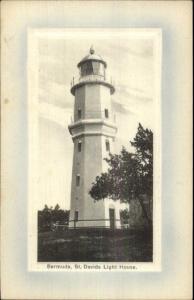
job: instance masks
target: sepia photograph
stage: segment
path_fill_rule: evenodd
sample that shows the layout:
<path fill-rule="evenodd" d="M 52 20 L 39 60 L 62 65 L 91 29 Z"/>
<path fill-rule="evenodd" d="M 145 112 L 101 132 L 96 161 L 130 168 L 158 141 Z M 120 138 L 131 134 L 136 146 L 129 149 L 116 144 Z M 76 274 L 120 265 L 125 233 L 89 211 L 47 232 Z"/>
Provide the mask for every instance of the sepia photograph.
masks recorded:
<path fill-rule="evenodd" d="M 123 0 L 73 0 L 43 0 L 13 1 L 1 0 L 1 7 L 1 299 L 45 299 L 138 300 L 192 299 L 192 75 L 192 1 Z"/>
<path fill-rule="evenodd" d="M 153 262 L 153 225 L 157 228 L 158 239 L 160 239 L 160 212 L 156 210 L 157 220 L 153 218 L 153 203 L 160 204 L 160 188 L 155 186 L 153 172 L 155 164 L 156 176 L 160 177 L 160 115 L 160 90 L 161 34 L 160 30 L 78 30 L 43 30 L 29 33 L 29 57 L 33 52 L 33 60 L 28 60 L 28 68 L 33 70 L 29 75 L 30 88 L 34 91 L 36 86 L 36 92 L 32 101 L 36 102 L 36 118 L 33 122 L 34 143 L 36 147 L 36 171 L 29 175 L 37 177 L 36 194 L 31 205 L 36 209 L 36 215 L 30 216 L 37 219 L 37 262 Z M 33 35 L 37 36 L 35 44 L 30 44 L 35 39 Z"/>

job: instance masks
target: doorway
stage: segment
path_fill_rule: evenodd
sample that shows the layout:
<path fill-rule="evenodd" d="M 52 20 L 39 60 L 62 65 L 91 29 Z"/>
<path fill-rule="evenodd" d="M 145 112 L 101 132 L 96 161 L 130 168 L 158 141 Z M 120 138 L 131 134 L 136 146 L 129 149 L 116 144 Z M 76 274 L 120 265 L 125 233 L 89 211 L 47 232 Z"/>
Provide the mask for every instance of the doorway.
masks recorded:
<path fill-rule="evenodd" d="M 110 208 L 109 211 L 110 226 L 110 229 L 114 229 L 115 227 L 115 209 Z"/>

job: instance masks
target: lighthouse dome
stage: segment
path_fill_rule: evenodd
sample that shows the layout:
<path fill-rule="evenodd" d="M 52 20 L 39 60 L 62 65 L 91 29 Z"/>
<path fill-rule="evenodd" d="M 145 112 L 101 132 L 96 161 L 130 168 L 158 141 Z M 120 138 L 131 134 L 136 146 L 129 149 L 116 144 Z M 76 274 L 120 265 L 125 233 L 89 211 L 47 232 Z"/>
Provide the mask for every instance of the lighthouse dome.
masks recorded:
<path fill-rule="evenodd" d="M 107 80 L 106 71 L 107 64 L 106 63 L 102 58 L 102 57 L 96 54 L 93 48 L 94 47 L 91 47 L 88 55 L 83 58 L 78 64 L 79 72 L 79 78 L 76 80 L 73 79 L 71 86 L 71 92 L 74 96 L 77 88 L 84 85 L 102 85 L 108 87 L 110 90 L 111 95 L 115 92 L 115 88 L 112 84 L 112 80 Z"/>
<path fill-rule="evenodd" d="M 82 59 L 78 64 L 78 66 L 77 64 L 78 68 L 83 64 L 88 61 L 93 61 L 102 63 L 106 69 L 107 64 L 106 63 L 102 58 L 100 55 L 95 54 L 95 49 L 94 51 L 93 47 L 91 47 L 90 50 L 89 54 Z"/>

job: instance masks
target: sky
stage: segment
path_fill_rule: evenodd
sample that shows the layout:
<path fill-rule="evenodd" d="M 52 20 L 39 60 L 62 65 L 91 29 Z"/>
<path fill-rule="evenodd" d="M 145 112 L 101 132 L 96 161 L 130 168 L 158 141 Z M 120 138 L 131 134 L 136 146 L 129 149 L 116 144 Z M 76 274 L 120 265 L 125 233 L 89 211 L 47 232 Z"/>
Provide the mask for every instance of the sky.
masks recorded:
<path fill-rule="evenodd" d="M 39 155 L 40 177 L 40 194 L 39 209 L 43 208 L 45 204 L 53 207 L 58 203 L 62 209 L 69 209 L 70 199 L 73 146 L 72 140 L 68 130 L 68 125 L 70 124 L 73 113 L 74 98 L 70 91 L 70 86 L 73 76 L 78 79 L 78 74 L 77 63 L 85 56 L 89 53 L 89 50 L 92 44 L 96 54 L 99 54 L 107 63 L 107 75 L 113 79 L 116 91 L 112 96 L 112 101 L 113 109 L 116 115 L 116 121 L 118 128 L 115 144 L 115 152 L 118 153 L 124 145 L 129 150 L 131 150 L 129 141 L 133 139 L 136 133 L 139 121 L 145 127 L 152 129 L 154 132 L 154 124 L 153 120 L 154 110 L 154 66 L 153 41 L 150 39 L 141 39 L 120 37 L 104 39 L 91 35 L 86 38 L 79 39 L 75 38 L 51 38 L 45 37 L 39 38 L 39 45 L 38 49 L 39 61 L 38 69 L 39 73 L 39 84 L 38 89 L 40 109 L 39 128 Z"/>

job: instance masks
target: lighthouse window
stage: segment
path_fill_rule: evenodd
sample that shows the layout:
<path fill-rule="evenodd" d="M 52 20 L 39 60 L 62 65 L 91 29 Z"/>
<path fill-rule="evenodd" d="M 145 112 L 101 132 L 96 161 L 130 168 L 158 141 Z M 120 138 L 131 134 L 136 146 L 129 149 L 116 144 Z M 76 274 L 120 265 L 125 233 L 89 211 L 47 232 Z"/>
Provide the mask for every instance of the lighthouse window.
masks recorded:
<path fill-rule="evenodd" d="M 109 117 L 109 113 L 108 109 L 105 109 L 105 117 L 108 118 Z"/>
<path fill-rule="evenodd" d="M 82 142 L 80 140 L 78 143 L 78 152 L 81 152 Z"/>
<path fill-rule="evenodd" d="M 88 61 L 82 64 L 80 72 L 81 74 L 81 76 L 93 75 L 97 75 L 104 76 L 104 68 L 103 64 L 97 61 L 91 60 L 92 61 Z"/>
<path fill-rule="evenodd" d="M 81 109 L 78 109 L 78 119 L 81 119 Z"/>
<path fill-rule="evenodd" d="M 110 151 L 110 144 L 108 140 L 106 140 L 106 151 Z"/>
<path fill-rule="evenodd" d="M 100 75 L 100 63 L 98 62 L 93 61 L 92 64 L 93 70 L 93 74 Z"/>
<path fill-rule="evenodd" d="M 80 175 L 77 175 L 76 178 L 76 185 L 79 186 L 80 184 Z"/>
<path fill-rule="evenodd" d="M 82 65 L 81 70 L 81 76 L 84 76 L 92 74 L 93 70 L 92 66 L 92 62 L 90 61 L 88 61 Z"/>

